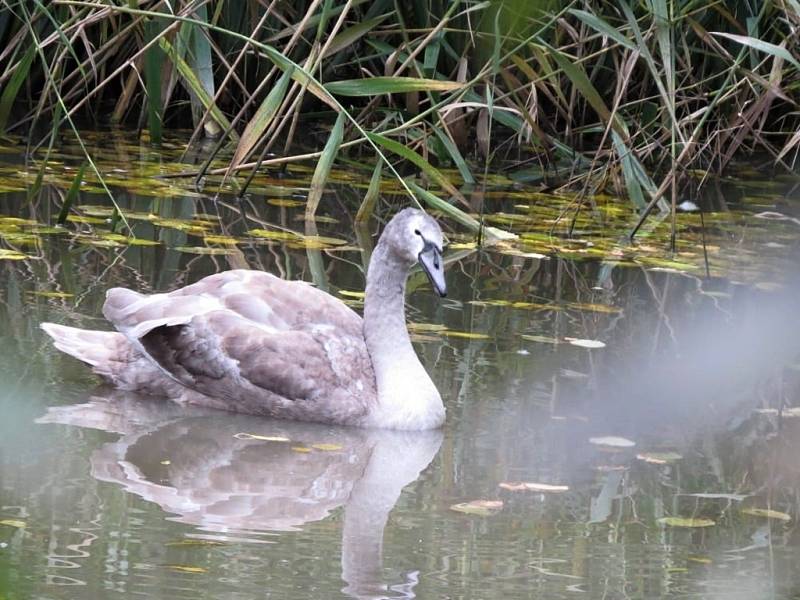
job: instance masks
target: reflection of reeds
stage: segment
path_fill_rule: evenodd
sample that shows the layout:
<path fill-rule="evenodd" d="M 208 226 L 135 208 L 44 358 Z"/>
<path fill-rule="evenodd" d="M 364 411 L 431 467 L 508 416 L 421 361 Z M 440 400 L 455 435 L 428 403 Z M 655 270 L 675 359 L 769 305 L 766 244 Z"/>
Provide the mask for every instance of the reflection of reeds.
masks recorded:
<path fill-rule="evenodd" d="M 656 1 L 635 6 L 630 2 L 569 4 L 558 10 L 555 2 L 414 2 L 340 0 L 281 3 L 208 1 L 114 5 L 98 0 L 56 0 L 48 3 L 4 2 L 0 83 L 0 129 L 8 131 L 50 121 L 53 136 L 77 116 L 147 126 L 151 142 L 161 141 L 163 128 L 192 122 L 196 135 L 217 137 L 234 151 L 226 167 L 212 168 L 211 162 L 188 174 L 253 172 L 261 166 L 303 160 L 352 159 L 358 149 L 379 156 L 409 196 L 422 200 L 394 170 L 398 161 L 412 163 L 438 192 L 463 204 L 461 182 L 471 183 L 495 158 L 514 159 L 506 171 L 516 180 L 554 186 L 571 185 L 589 194 L 610 186 L 627 195 L 643 216 L 654 206 L 673 207 L 688 170 L 722 170 L 741 150 L 764 150 L 780 162 L 788 159 L 800 144 L 797 113 L 785 110 L 797 103 L 798 37 L 794 32 L 800 22 L 796 2 L 703 4 Z M 333 122 L 336 112 L 340 117 L 324 150 L 289 156 L 287 150 L 310 118 Z M 311 212 L 327 177 L 322 168 L 311 196 Z"/>

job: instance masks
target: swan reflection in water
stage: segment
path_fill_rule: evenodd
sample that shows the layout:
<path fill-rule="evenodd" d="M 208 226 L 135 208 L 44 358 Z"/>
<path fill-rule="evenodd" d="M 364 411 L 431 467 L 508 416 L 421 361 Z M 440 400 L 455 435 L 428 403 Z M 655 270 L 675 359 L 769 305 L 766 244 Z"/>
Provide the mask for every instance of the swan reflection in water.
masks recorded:
<path fill-rule="evenodd" d="M 342 579 L 348 584 L 342 591 L 358 598 L 415 597 L 416 573 L 407 573 L 405 583 L 390 588 L 382 582 L 382 538 L 388 516 L 405 486 L 416 480 L 438 452 L 443 437 L 440 430 L 418 432 L 356 429 L 263 419 L 155 402 L 134 394 L 110 390 L 83 404 L 50 408 L 38 422 L 72 425 L 122 434 L 118 441 L 100 446 L 91 457 L 91 475 L 99 480 L 112 482 L 176 515 L 173 519 L 217 534 L 236 538 L 249 533 L 297 530 L 306 524 L 326 518 L 334 510 L 343 506 Z"/>

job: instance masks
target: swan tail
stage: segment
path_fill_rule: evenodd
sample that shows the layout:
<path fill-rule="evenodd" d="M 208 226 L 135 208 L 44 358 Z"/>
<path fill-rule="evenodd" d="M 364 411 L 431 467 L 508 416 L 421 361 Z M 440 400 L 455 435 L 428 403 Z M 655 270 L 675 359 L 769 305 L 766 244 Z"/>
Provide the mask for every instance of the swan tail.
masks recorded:
<path fill-rule="evenodd" d="M 121 333 L 81 329 L 50 323 L 42 323 L 41 327 L 53 340 L 56 348 L 92 366 L 94 371 L 101 375 L 112 379 L 113 373 L 112 364 L 120 362 L 123 358 L 120 354 L 121 347 L 125 350 L 129 350 L 124 338 Z"/>
<path fill-rule="evenodd" d="M 90 365 L 95 373 L 119 389 L 157 396 L 168 397 L 178 401 L 188 401 L 190 392 L 166 376 L 158 367 L 131 344 L 122 333 L 81 329 L 50 323 L 42 323 L 41 327 L 53 340 L 56 348 Z"/>

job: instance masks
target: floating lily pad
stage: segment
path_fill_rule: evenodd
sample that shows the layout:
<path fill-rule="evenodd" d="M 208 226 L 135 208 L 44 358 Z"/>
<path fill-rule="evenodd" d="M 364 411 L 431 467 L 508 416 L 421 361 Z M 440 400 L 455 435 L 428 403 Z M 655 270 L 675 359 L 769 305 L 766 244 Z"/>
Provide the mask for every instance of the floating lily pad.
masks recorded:
<path fill-rule="evenodd" d="M 657 520 L 658 523 L 665 526 L 680 528 L 697 528 L 714 526 L 716 524 L 713 520 L 706 518 L 693 518 L 671 517 L 664 517 Z"/>
<path fill-rule="evenodd" d="M 790 521 L 791 517 L 789 514 L 782 512 L 770 509 L 752 507 L 743 509 L 739 512 L 753 516 L 786 521 Z"/>
<path fill-rule="evenodd" d="M 449 507 L 451 510 L 463 513 L 480 516 L 490 516 L 500 511 L 503 507 L 503 502 L 496 500 L 474 500 L 469 502 L 455 504 Z"/>

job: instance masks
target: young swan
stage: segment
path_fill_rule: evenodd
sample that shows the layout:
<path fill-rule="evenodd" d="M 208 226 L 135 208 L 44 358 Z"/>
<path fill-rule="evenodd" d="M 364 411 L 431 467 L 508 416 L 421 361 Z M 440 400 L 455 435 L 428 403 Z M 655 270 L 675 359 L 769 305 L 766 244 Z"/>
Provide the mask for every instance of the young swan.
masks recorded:
<path fill-rule="evenodd" d="M 143 295 L 120 287 L 109 290 L 102 312 L 119 332 L 89 331 L 43 322 L 42 327 L 53 339 L 57 348 L 91 365 L 94 371 L 120 389 L 165 396 L 179 402 L 279 418 L 357 426 L 417 430 L 436 428 L 444 423 L 445 412 L 440 395 L 412 348 L 405 322 L 405 286 L 410 267 L 419 262 L 439 296 L 446 294 L 442 253 L 442 233 L 437 223 L 422 211 L 407 208 L 396 215 L 386 227 L 374 251 L 369 266 L 363 319 L 339 300 L 303 282 L 285 281 L 261 271 L 235 270 L 213 275 L 167 294 Z"/>

